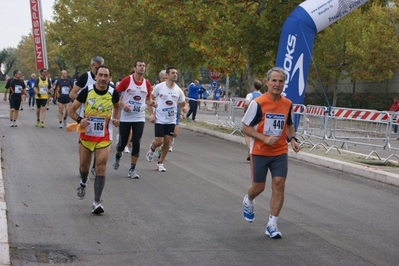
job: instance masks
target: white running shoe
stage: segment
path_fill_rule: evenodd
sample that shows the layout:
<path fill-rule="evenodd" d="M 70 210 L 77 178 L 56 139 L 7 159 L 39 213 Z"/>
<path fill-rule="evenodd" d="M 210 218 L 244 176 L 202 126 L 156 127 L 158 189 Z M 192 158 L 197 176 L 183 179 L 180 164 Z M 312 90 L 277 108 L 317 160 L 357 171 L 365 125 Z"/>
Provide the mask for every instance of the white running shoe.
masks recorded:
<path fill-rule="evenodd" d="M 151 162 L 152 161 L 153 161 L 154 156 L 154 152 L 153 150 L 152 152 L 151 145 L 150 143 L 146 156 L 147 161 Z"/>
<path fill-rule="evenodd" d="M 265 234 L 271 238 L 275 238 L 277 239 L 282 237 L 281 231 L 280 233 L 279 231 L 276 224 L 268 224 L 266 228 Z"/>
<path fill-rule="evenodd" d="M 59 128 L 63 128 L 63 124 L 61 123 L 59 123 Z"/>
<path fill-rule="evenodd" d="M 163 164 L 164 163 L 158 163 L 157 165 L 157 169 L 156 170 L 160 172 L 166 172 L 166 170 Z"/>
<path fill-rule="evenodd" d="M 126 153 L 130 153 L 130 151 L 128 147 L 126 146 L 125 145 L 124 152 Z"/>
<path fill-rule="evenodd" d="M 173 148 L 172 150 L 172 145 L 171 147 L 170 145 L 169 152 L 172 152 Z"/>
<path fill-rule="evenodd" d="M 128 173 L 128 177 L 133 179 L 137 179 L 141 178 L 139 176 L 134 169 L 129 169 Z"/>

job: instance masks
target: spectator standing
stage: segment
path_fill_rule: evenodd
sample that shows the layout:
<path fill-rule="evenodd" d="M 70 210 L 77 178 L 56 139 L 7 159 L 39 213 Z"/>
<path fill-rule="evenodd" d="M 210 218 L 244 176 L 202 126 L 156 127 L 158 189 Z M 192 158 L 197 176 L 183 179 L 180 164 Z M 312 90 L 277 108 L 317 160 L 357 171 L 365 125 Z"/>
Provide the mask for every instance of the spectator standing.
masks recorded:
<path fill-rule="evenodd" d="M 34 88 L 36 80 L 36 74 L 32 72 L 31 77 L 27 82 L 28 91 L 29 97 L 28 102 L 29 110 L 34 110 L 35 108 L 35 92 Z"/>
<path fill-rule="evenodd" d="M 188 120 L 191 114 L 192 116 L 192 121 L 195 122 L 198 105 L 199 93 L 199 91 L 203 89 L 202 84 L 201 86 L 198 80 L 195 80 L 194 82 L 189 85 L 188 90 L 189 106 L 189 110 L 186 116 L 186 117 Z"/>

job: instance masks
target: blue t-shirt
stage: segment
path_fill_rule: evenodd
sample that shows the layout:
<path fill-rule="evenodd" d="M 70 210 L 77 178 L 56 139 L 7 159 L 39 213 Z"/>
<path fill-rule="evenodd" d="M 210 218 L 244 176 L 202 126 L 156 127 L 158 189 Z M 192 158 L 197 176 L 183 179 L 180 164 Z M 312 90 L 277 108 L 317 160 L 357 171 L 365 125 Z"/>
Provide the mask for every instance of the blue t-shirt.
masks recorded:
<path fill-rule="evenodd" d="M 27 83 L 29 90 L 28 88 L 28 93 L 32 93 L 36 92 L 34 90 L 36 79 L 32 79 L 32 78 L 28 80 Z"/>

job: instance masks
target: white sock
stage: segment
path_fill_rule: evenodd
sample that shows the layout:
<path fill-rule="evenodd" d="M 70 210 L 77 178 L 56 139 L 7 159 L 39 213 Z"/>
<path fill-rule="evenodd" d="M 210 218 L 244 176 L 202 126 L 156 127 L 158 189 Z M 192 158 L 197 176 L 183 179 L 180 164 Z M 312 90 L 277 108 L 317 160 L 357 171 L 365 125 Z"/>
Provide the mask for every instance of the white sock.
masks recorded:
<path fill-rule="evenodd" d="M 254 202 L 250 200 L 249 199 L 247 194 L 245 198 L 246 203 L 251 204 L 249 205 L 253 205 Z"/>
<path fill-rule="evenodd" d="M 269 220 L 268 224 L 275 224 L 273 225 L 277 224 L 278 217 L 277 216 L 269 215 Z"/>

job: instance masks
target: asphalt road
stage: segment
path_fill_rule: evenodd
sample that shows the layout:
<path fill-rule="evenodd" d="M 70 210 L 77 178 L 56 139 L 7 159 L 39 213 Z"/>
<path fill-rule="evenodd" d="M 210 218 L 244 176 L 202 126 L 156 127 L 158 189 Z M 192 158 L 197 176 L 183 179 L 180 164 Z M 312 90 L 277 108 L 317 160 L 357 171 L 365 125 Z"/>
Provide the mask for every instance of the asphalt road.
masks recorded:
<path fill-rule="evenodd" d="M 78 166 L 78 135 L 58 128 L 57 109 L 51 104 L 46 120 L 46 128 L 36 128 L 34 111 L 25 109 L 21 112 L 17 128 L 9 128 L 7 104 L 2 102 L 0 106 L 1 117 L 0 121 L 3 175 L 5 181 L 11 261 L 13 265 L 131 265 L 397 265 L 399 258 L 398 246 L 399 240 L 399 188 L 352 175 L 291 159 L 286 189 L 285 203 L 278 222 L 283 239 L 275 240 L 265 236 L 264 232 L 268 214 L 268 204 L 271 191 L 269 182 L 265 192 L 256 199 L 256 219 L 251 225 L 242 219 L 242 199 L 250 183 L 248 162 L 244 161 L 247 152 L 245 146 L 207 135 L 182 129 L 175 143 L 173 152 L 169 153 L 164 164 L 168 172 L 160 173 L 155 171 L 155 162 L 150 163 L 145 160 L 146 150 L 153 137 L 153 124 L 146 124 L 137 171 L 141 177 L 138 181 L 127 178 L 127 170 L 130 164 L 129 154 L 122 157 L 122 165 L 116 172 L 112 167 L 114 147 L 107 166 L 106 183 L 102 198 L 105 211 L 104 215 L 93 215 L 90 210 L 94 195 L 92 178 L 84 200 L 78 200 L 76 195 Z"/>

